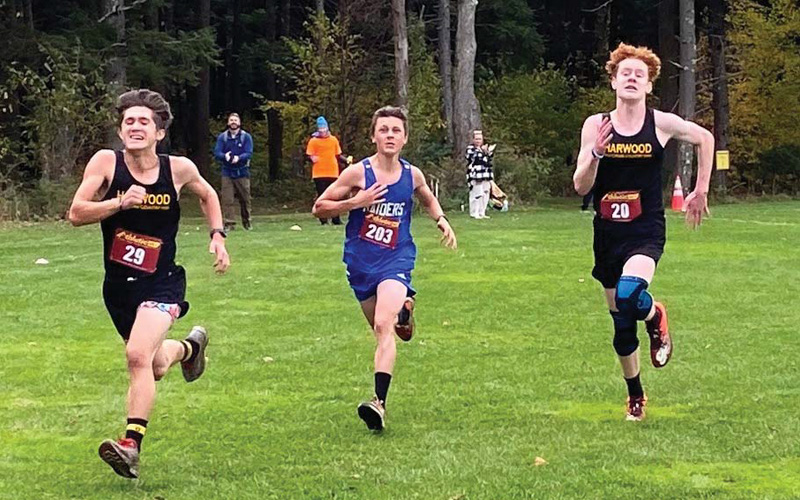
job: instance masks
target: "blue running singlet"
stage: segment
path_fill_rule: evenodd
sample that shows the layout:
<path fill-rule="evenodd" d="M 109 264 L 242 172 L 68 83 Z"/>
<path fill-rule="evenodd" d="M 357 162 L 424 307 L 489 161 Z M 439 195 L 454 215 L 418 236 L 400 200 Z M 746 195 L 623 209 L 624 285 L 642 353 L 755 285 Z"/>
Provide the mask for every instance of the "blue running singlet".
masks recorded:
<path fill-rule="evenodd" d="M 359 300 L 364 300 L 356 285 L 362 282 L 369 282 L 368 289 L 373 289 L 383 279 L 393 278 L 405 283 L 411 292 L 410 281 L 410 273 L 414 268 L 416 249 L 410 230 L 414 186 L 411 165 L 405 160 L 401 159 L 402 168 L 400 180 L 388 186 L 384 201 L 366 208 L 361 208 L 350 211 L 346 229 L 343 260 L 346 265 L 351 285 L 354 289 Z M 363 160 L 366 190 L 376 182 L 375 172 L 368 158 Z"/>

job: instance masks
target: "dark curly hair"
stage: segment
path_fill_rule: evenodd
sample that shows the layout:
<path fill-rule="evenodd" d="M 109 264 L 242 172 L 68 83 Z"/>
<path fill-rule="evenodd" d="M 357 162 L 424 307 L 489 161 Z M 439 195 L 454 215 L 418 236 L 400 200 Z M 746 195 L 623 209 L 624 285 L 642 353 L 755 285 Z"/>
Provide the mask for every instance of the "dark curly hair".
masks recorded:
<path fill-rule="evenodd" d="M 131 90 L 120 95 L 117 101 L 116 110 L 119 115 L 119 121 L 121 122 L 124 116 L 126 110 L 132 107 L 141 106 L 151 109 L 153 113 L 153 118 L 157 128 L 166 130 L 172 122 L 173 118 L 169 104 L 160 93 L 146 89 L 139 89 L 135 90 Z"/>

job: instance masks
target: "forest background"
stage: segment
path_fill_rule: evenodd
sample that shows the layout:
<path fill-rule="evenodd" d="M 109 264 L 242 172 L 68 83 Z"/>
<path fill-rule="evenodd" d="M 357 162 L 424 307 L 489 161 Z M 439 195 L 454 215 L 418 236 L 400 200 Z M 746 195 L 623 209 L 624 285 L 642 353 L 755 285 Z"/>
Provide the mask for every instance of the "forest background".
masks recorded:
<path fill-rule="evenodd" d="M 800 37 L 800 6 L 792 0 L 424 0 L 0 0 L 0 218 L 31 219 L 62 217 L 87 160 L 97 149 L 116 146 L 114 98 L 127 88 L 150 88 L 165 94 L 177 118 L 159 151 L 189 155 L 214 184 L 220 175 L 211 153 L 216 135 L 224 130 L 227 113 L 238 112 L 254 137 L 253 192 L 273 207 L 308 205 L 314 194 L 303 152 L 318 115 L 326 116 L 346 153 L 358 158 L 370 154 L 369 121 L 374 109 L 392 103 L 406 106 L 411 117 L 410 142 L 403 154 L 440 183 L 443 205 L 453 208 L 465 200 L 463 152 L 473 128 L 482 128 L 491 143 L 498 143 L 495 166 L 498 182 L 517 203 L 534 203 L 543 197 L 573 195 L 571 182 L 582 120 L 590 114 L 612 109 L 615 103 L 603 65 L 619 41 L 652 47 L 662 58 L 663 68 L 649 105 L 678 113 L 713 130 L 718 149 L 731 151 L 731 171 L 716 173 L 711 185 L 717 197 L 798 196 L 800 187 Z M 691 186 L 692 154 L 673 144 L 667 152 L 666 187 L 679 174 Z"/>

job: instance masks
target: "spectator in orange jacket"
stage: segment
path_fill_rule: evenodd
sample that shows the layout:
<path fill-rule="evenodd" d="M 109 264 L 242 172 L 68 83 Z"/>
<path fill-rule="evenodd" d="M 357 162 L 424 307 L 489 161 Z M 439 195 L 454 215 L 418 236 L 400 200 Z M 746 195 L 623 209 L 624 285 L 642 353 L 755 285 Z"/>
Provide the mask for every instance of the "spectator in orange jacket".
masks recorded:
<path fill-rule="evenodd" d="M 348 165 L 348 158 L 343 155 L 338 139 L 330 133 L 328 123 L 324 116 L 320 116 L 317 120 L 317 131 L 307 144 L 306 155 L 312 163 L 312 176 L 318 197 L 339 177 L 340 164 L 344 166 Z M 333 225 L 341 225 L 341 218 L 337 216 L 332 219 Z M 328 220 L 320 217 L 321 224 L 326 225 Z"/>

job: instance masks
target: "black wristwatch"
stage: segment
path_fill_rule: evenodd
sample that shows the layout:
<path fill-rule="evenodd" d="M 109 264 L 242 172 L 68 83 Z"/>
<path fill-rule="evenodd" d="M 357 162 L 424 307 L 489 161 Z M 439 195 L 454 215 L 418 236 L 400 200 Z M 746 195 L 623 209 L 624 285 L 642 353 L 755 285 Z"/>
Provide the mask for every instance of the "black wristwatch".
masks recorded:
<path fill-rule="evenodd" d="M 227 234 L 225 230 L 224 229 L 216 228 L 217 229 L 212 229 L 209 234 L 210 238 L 212 238 L 213 239 L 214 234 L 220 234 L 223 238 L 227 238 Z"/>

